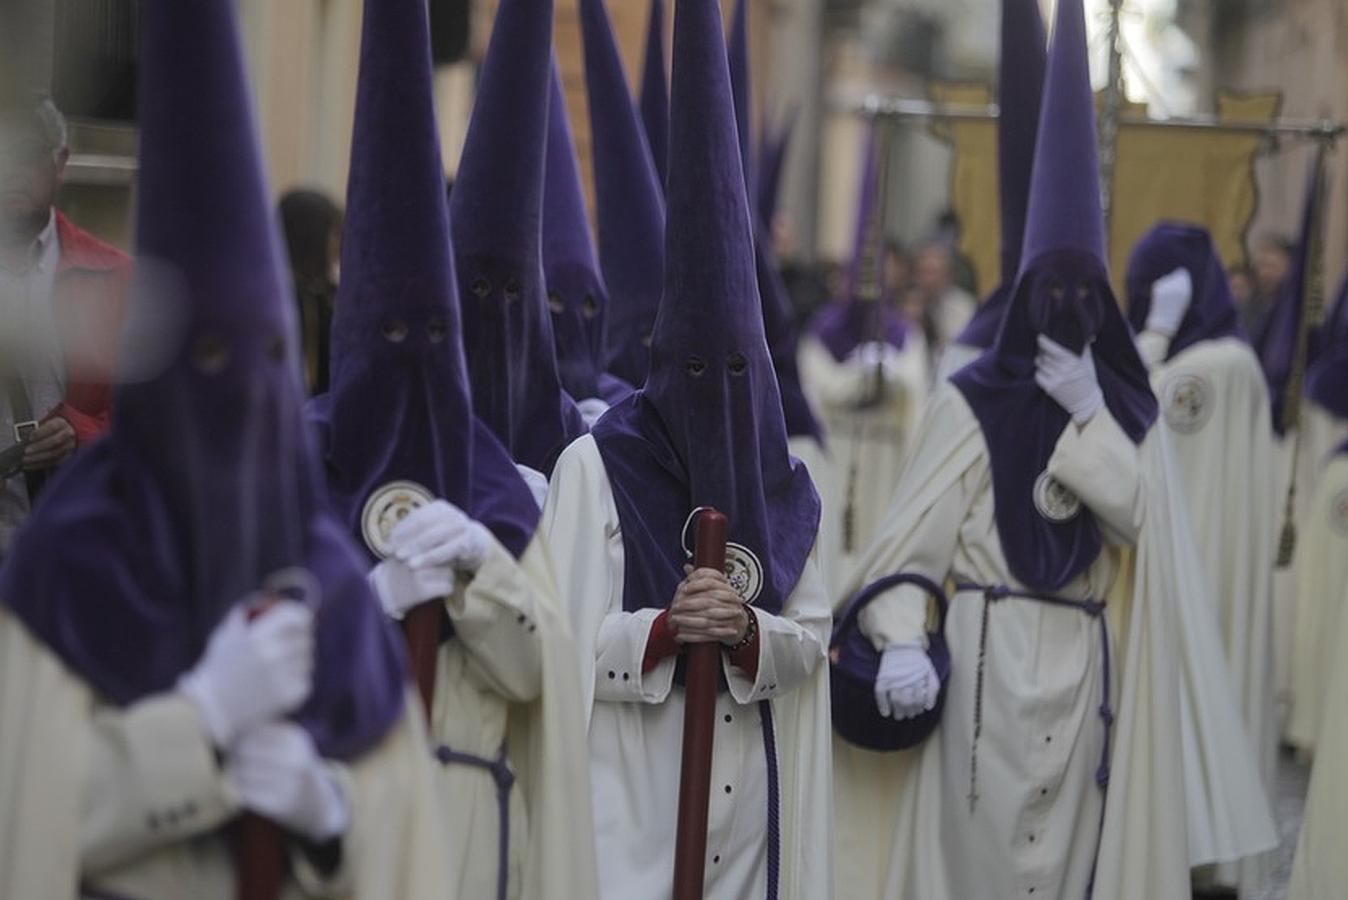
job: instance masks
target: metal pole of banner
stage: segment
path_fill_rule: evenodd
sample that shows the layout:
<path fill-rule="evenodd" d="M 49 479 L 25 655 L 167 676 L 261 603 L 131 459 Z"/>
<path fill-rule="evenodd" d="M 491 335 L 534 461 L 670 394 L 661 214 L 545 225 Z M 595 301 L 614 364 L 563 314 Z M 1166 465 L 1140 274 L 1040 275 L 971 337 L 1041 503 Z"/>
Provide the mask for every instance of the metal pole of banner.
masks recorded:
<path fill-rule="evenodd" d="M 1120 114 L 1119 125 L 1218 131 L 1320 141 L 1335 141 L 1344 136 L 1345 123 L 1327 119 L 1308 120 L 1280 119 L 1268 122 L 1226 122 L 1213 115 L 1195 115 L 1182 118 L 1152 119 L 1141 116 Z M 996 121 L 999 111 L 997 104 L 946 104 L 917 99 L 889 97 L 878 94 L 834 98 L 834 109 L 867 118 L 883 118 L 902 122 L 915 121 Z"/>
<path fill-rule="evenodd" d="M 1112 204 L 1112 189 L 1117 158 L 1118 137 L 1124 99 L 1123 62 L 1121 39 L 1121 16 L 1123 0 L 1110 0 L 1110 17 L 1107 34 L 1109 55 L 1107 81 L 1104 92 L 1099 127 L 1099 148 L 1101 204 L 1106 233 L 1110 230 Z"/>

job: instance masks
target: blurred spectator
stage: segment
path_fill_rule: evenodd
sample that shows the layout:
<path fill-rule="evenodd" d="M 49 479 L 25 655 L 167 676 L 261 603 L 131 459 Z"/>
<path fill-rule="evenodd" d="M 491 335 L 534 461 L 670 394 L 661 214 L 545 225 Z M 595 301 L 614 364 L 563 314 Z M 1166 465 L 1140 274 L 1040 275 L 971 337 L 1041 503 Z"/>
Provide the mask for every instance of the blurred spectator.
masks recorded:
<path fill-rule="evenodd" d="M 1244 266 L 1233 266 L 1228 271 L 1228 282 L 1237 309 L 1243 309 L 1247 306 L 1254 290 L 1253 278 L 1248 267 Z"/>
<path fill-rule="evenodd" d="M 285 194 L 280 203 L 280 214 L 289 254 L 300 323 L 305 380 L 311 394 L 322 394 L 328 390 L 330 374 L 329 338 L 340 269 L 342 213 L 338 206 L 324 194 L 310 190 L 296 190 Z"/>
<path fill-rule="evenodd" d="M 1251 269 L 1253 278 L 1253 289 L 1246 301 L 1240 308 L 1242 322 L 1248 334 L 1255 335 L 1260 333 L 1289 269 L 1294 242 L 1279 236 L 1264 237 L 1256 249 Z"/>
<path fill-rule="evenodd" d="M 934 365 L 938 360 L 941 350 L 962 331 L 976 310 L 977 303 L 972 294 L 954 282 L 952 266 L 952 254 L 949 246 L 942 242 L 932 242 L 921 248 L 916 257 L 914 284 L 921 311 L 921 318 Z"/>
<path fill-rule="evenodd" d="M 77 449 L 107 429 L 112 400 L 111 376 L 130 273 L 129 257 L 71 224 L 54 206 L 69 155 L 65 117 L 48 98 L 29 95 L 5 103 L 0 111 L 0 480 L 0 558 L 7 551 L 13 535 L 36 501 L 45 479 Z"/>

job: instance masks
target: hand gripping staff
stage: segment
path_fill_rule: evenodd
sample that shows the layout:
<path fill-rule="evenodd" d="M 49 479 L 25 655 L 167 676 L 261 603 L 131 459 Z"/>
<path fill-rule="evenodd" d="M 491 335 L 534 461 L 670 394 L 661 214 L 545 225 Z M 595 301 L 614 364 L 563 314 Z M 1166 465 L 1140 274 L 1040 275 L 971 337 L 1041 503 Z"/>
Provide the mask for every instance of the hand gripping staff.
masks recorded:
<path fill-rule="evenodd" d="M 673 900 L 700 900 L 703 896 L 716 695 L 722 648 L 717 643 L 695 643 L 686 650 L 685 708 L 674 870 Z M 725 568 L 728 521 L 725 515 L 711 507 L 697 513 L 695 537 L 694 566 L 724 572 Z"/>
<path fill-rule="evenodd" d="M 251 812 L 244 812 L 239 819 L 235 845 L 236 888 L 238 900 L 281 900 L 284 877 L 283 833 L 280 827 L 265 817 Z M 293 568 L 280 571 L 269 577 L 264 585 L 262 601 L 248 611 L 250 621 L 264 615 L 280 602 L 302 602 L 315 610 L 320 603 L 320 591 L 317 581 L 306 569 Z"/>

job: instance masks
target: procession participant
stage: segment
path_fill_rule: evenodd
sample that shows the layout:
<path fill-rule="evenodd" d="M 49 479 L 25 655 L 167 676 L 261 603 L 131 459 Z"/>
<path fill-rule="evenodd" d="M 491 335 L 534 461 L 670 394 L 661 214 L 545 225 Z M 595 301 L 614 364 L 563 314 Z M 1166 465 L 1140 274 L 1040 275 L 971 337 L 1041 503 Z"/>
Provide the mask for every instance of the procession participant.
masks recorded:
<path fill-rule="evenodd" d="M 326 194 L 319 191 L 301 189 L 288 192 L 280 200 L 278 209 L 290 265 L 300 333 L 300 343 L 305 383 L 310 395 L 326 393 L 330 383 L 330 336 L 332 316 L 339 275 L 343 212 Z"/>
<path fill-rule="evenodd" d="M 542 521 L 556 555 L 560 585 L 580 644 L 589 699 L 591 768 L 602 898 L 670 898 L 673 873 L 680 745 L 685 706 L 679 675 L 681 648 L 690 643 L 722 642 L 722 691 L 717 695 L 705 880 L 707 898 L 818 898 L 830 895 L 832 857 L 826 647 L 830 611 L 812 550 L 818 525 L 819 502 L 804 466 L 791 459 L 757 296 L 750 220 L 735 135 L 719 9 L 715 0 L 684 0 L 676 10 L 672 107 L 666 290 L 654 336 L 651 373 L 643 388 L 613 407 L 588 435 L 567 448 L 555 471 Z M 699 507 L 714 506 L 729 518 L 728 574 L 685 566 L 685 525 Z"/>
<path fill-rule="evenodd" d="M 560 382 L 543 269 L 542 229 L 552 37 L 552 1 L 502 0 L 479 75 L 477 94 L 450 203 L 450 214 L 470 388 L 475 412 L 492 430 L 517 463 L 549 476 L 560 452 L 587 429 L 581 413 Z"/>
<path fill-rule="evenodd" d="M 0 830 L 0 895 L 7 897 L 235 898 L 238 894 L 233 821 L 244 811 L 275 823 L 283 897 L 444 897 L 443 829 L 431 791 L 425 731 L 409 692 L 396 638 L 369 592 L 354 547 L 327 509 L 300 415 L 302 399 L 293 311 L 251 114 L 232 4 L 222 0 L 145 3 L 142 21 L 136 287 L 116 397 L 118 415 L 108 433 L 66 466 L 20 536 L 0 580 Z"/>
<path fill-rule="evenodd" d="M 627 85 L 619 50 L 602 0 L 579 0 L 579 14 L 584 53 L 589 112 L 600 264 L 612 299 L 606 333 L 606 370 L 632 386 L 643 384 L 649 372 L 651 337 L 664 283 L 665 222 L 664 179 L 658 175 Z M 661 0 L 654 0 L 653 15 L 663 15 Z M 662 74 L 659 91 L 665 93 Z M 659 63 L 663 74 L 663 54 Z"/>
<path fill-rule="evenodd" d="M 1261 331 L 1255 337 L 1255 347 L 1269 385 L 1276 444 L 1274 467 L 1280 507 L 1279 556 L 1274 578 L 1275 677 L 1286 742 L 1306 752 L 1312 752 L 1320 686 L 1316 680 L 1326 673 L 1312 651 L 1324 630 L 1315 597 L 1303 604 L 1298 591 L 1299 570 L 1295 535 L 1309 527 L 1307 499 L 1314 496 L 1321 468 L 1333 449 L 1348 436 L 1348 419 L 1341 419 L 1316 404 L 1305 402 L 1304 385 L 1320 344 L 1317 333 L 1323 286 L 1323 219 L 1326 214 L 1323 151 L 1314 160 L 1303 204 L 1299 238 L 1276 302 Z"/>
<path fill-rule="evenodd" d="M 651 0 L 639 103 L 643 132 L 651 155 L 662 194 L 667 181 L 668 169 L 669 123 L 669 98 L 665 59 L 665 0 Z"/>
<path fill-rule="evenodd" d="M 19 97 L 0 99 L 0 183 L 5 187 L 0 208 L 0 436 L 0 560 L 37 500 L 44 482 L 80 447 L 91 442 L 108 427 L 112 402 L 111 372 L 122 321 L 131 263 L 125 255 L 76 226 L 54 206 L 69 156 L 67 122 L 49 98 L 22 92 Z"/>
<path fill-rule="evenodd" d="M 1046 62 L 1046 38 L 1040 8 L 1035 0 L 1004 0 L 1000 39 L 997 134 L 1000 241 L 1000 283 L 980 305 L 961 333 L 946 347 L 939 362 L 937 381 L 943 381 L 994 345 L 1019 269 Z"/>
<path fill-rule="evenodd" d="M 460 316 L 434 108 L 428 15 L 422 0 L 369 0 L 366 5 L 349 186 L 342 279 L 333 331 L 333 384 L 330 393 L 311 402 L 335 508 L 346 527 L 367 547 L 371 581 L 386 612 L 396 620 L 428 602 L 440 610 L 429 716 L 438 798 L 450 832 L 441 849 L 455 875 L 445 888 L 455 898 L 590 898 L 594 895 L 594 857 L 583 768 L 586 752 L 574 647 L 560 612 L 546 547 L 535 533 L 540 510 L 505 449 L 472 409 L 465 372 Z"/>
<path fill-rule="evenodd" d="M 1320 598 L 1326 607 L 1337 610 L 1337 618 L 1324 624 L 1331 632 L 1326 639 L 1331 651 L 1326 661 L 1326 680 L 1318 724 L 1315 758 L 1289 891 L 1290 900 L 1336 900 L 1348 881 L 1348 856 L 1344 852 L 1345 816 L 1348 811 L 1348 683 L 1348 655 L 1342 651 L 1348 644 L 1348 584 L 1348 442 L 1333 453 L 1319 480 L 1307 523 L 1300 566 L 1304 573 L 1317 573 L 1302 580 L 1301 591 Z M 1339 397 L 1348 385 L 1340 368 Z"/>
<path fill-rule="evenodd" d="M 770 224 L 758 217 L 756 203 L 751 209 L 755 234 L 754 253 L 765 331 L 781 398 L 791 453 L 805 462 L 812 476 L 819 471 L 821 479 L 829 465 L 825 451 L 823 431 L 803 391 L 798 366 L 799 339 L 794 314 L 773 245 Z M 728 49 L 728 59 L 747 197 L 758 198 L 756 159 L 753 149 L 750 121 L 752 113 L 750 70 L 748 46 L 748 0 L 739 0 L 734 15 Z"/>
<path fill-rule="evenodd" d="M 587 428 L 614 402 L 632 391 L 631 385 L 603 372 L 605 327 L 609 298 L 594 247 L 560 77 L 555 58 L 552 67 L 548 120 L 543 217 L 543 263 L 548 305 L 551 312 L 557 364 L 562 387 L 576 402 Z"/>
<path fill-rule="evenodd" d="M 1166 431 L 1153 427 L 1158 408 L 1128 329 L 1109 291 L 1082 5 L 1063 2 L 1049 55 L 1020 271 L 994 348 L 937 388 L 891 506 L 891 514 L 859 569 L 858 589 L 902 573 L 930 583 L 881 589 L 857 619 L 879 657 L 874 689 L 879 715 L 904 721 L 944 703 L 938 728 L 911 753 L 874 754 L 838 772 L 876 786 L 871 807 L 856 788 L 857 816 L 875 821 L 891 841 L 881 891 L 888 898 L 1011 897 L 1188 898 L 1190 865 L 1272 847 L 1276 837 L 1246 742 L 1201 581 Z M 948 583 L 954 587 L 944 630 L 951 665 L 944 692 L 928 652 L 928 590 Z"/>
<path fill-rule="evenodd" d="M 1342 645 L 1337 643 L 1339 632 L 1335 624 L 1341 613 L 1329 568 L 1298 550 L 1294 568 L 1296 607 L 1295 640 L 1292 653 L 1293 704 L 1287 727 L 1287 739 L 1302 750 L 1319 755 L 1318 739 L 1327 701 L 1331 670 Z M 1311 507 L 1328 491 L 1319 484 L 1335 454 L 1323 450 L 1324 441 L 1348 435 L 1348 280 L 1344 281 L 1336 302 L 1325 322 L 1314 335 L 1314 360 L 1307 365 L 1301 420 L 1305 481 L 1311 493 L 1301 505 L 1306 514 L 1297 524 L 1307 532 L 1321 527 Z M 1298 497 L 1304 488 L 1298 484 Z"/>
<path fill-rule="evenodd" d="M 1272 580 L 1279 510 L 1272 472 L 1274 455 L 1268 391 L 1263 374 L 1241 326 L 1223 266 L 1206 229 L 1177 223 L 1161 223 L 1141 238 L 1130 257 L 1126 279 L 1128 315 L 1174 445 L 1209 595 L 1214 601 L 1226 655 L 1266 793 L 1274 786 L 1279 731 L 1274 709 L 1272 622 Z M 1250 860 L 1239 873 L 1230 868 L 1197 880 L 1233 886 L 1239 881 L 1249 893 L 1258 890 L 1268 876 L 1267 860 Z"/>
<path fill-rule="evenodd" d="M 881 168 L 875 133 L 868 136 L 860 193 L 855 250 L 845 298 L 835 299 L 816 314 L 799 346 L 799 363 L 805 395 L 822 417 L 829 446 L 828 467 L 814 470 L 823 505 L 820 544 L 824 574 L 833 603 L 839 606 L 856 561 L 871 541 L 887 511 L 911 437 L 927 395 L 928 358 L 920 328 L 910 327 L 883 286 Z"/>

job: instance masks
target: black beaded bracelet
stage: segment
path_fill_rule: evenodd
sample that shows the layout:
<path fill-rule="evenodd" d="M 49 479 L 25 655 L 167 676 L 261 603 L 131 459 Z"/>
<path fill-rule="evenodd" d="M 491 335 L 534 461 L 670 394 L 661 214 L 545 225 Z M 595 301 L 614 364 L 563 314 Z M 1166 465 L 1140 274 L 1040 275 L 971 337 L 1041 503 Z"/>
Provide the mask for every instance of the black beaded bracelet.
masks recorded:
<path fill-rule="evenodd" d="M 757 620 L 752 608 L 745 604 L 745 609 L 748 621 L 744 637 L 734 644 L 726 646 L 727 651 L 733 652 L 744 648 L 750 645 L 757 635 Z"/>

